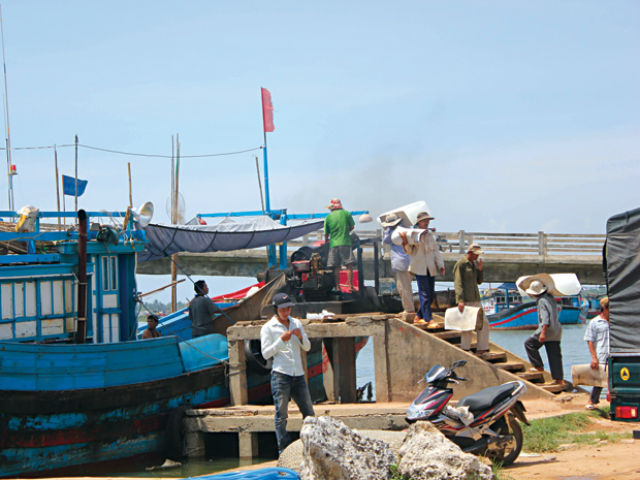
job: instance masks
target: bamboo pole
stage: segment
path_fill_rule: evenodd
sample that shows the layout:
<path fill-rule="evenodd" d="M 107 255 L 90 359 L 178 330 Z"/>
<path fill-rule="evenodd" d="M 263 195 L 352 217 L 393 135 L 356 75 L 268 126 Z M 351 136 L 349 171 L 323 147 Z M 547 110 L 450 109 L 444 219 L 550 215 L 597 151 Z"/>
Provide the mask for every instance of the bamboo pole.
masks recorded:
<path fill-rule="evenodd" d="M 178 221 L 178 207 L 179 185 L 179 172 L 180 150 L 179 135 L 176 133 L 175 156 L 175 170 L 174 174 L 175 176 L 174 189 L 172 201 L 172 223 L 175 225 Z M 171 257 L 171 281 L 173 284 L 171 288 L 171 308 L 174 313 L 177 309 L 177 289 L 176 285 L 177 273 L 177 267 L 176 262 L 177 258 L 177 254 L 173 254 Z M 172 142 L 172 159 L 173 157 L 173 140 Z"/>
<path fill-rule="evenodd" d="M 148 292 L 140 294 L 138 294 L 138 298 L 140 298 L 156 293 L 169 287 L 173 287 L 177 284 L 181 283 L 185 281 L 185 279 L 181 279 L 163 286 Z"/>

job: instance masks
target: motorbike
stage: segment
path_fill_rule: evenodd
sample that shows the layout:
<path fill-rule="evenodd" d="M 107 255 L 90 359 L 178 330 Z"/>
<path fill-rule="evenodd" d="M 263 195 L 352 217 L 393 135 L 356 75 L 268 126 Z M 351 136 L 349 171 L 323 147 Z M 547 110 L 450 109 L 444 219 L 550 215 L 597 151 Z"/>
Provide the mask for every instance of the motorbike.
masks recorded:
<path fill-rule="evenodd" d="M 454 408 L 447 404 L 453 395 L 453 390 L 448 384 L 457 384 L 466 379 L 457 375 L 455 370 L 467 364 L 466 360 L 458 360 L 448 369 L 438 364 L 433 366 L 425 375 L 424 380 L 428 386 L 416 397 L 407 410 L 406 421 L 412 423 L 421 420 L 429 421 L 465 452 L 487 457 L 495 463 L 499 463 L 505 466 L 512 464 L 521 452 L 523 441 L 523 434 L 519 421 L 529 425 L 525 415 L 525 407 L 519 399 L 526 391 L 526 385 L 521 381 L 509 382 L 498 386 L 486 388 L 461 399 Z"/>

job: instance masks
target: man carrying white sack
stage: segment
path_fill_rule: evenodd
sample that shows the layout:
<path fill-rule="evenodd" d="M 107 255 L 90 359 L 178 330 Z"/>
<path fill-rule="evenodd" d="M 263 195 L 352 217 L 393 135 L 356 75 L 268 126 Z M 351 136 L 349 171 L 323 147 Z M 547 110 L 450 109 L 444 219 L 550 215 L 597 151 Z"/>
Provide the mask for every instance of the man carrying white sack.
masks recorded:
<path fill-rule="evenodd" d="M 409 271 L 410 260 L 409 256 L 400 245 L 396 245 L 392 240 L 392 235 L 402 220 L 397 214 L 391 212 L 381 224 L 384 228 L 383 244 L 390 245 L 390 251 L 391 265 L 396 282 L 396 287 L 401 299 L 403 310 L 402 316 L 405 318 L 409 316 L 413 320 L 415 316 L 415 307 L 413 299 L 412 284 L 412 275 Z"/>
<path fill-rule="evenodd" d="M 407 234 L 408 230 L 399 232 L 402 242 L 402 248 L 411 256 L 409 271 L 415 275 L 418 288 L 420 303 L 420 313 L 413 322 L 417 324 L 428 324 L 432 318 L 431 304 L 434 298 L 435 276 L 439 273 L 443 276 L 445 272 L 444 261 L 434 236 L 429 230 L 429 222 L 434 219 L 428 212 L 420 212 L 417 216 L 417 221 L 416 225 L 418 229 L 425 230 L 420 235 L 417 243 L 410 243 Z"/>
<path fill-rule="evenodd" d="M 474 307 L 480 307 L 476 323 L 477 341 L 476 354 L 481 355 L 489 351 L 489 325 L 487 320 L 481 307 L 481 298 L 478 286 L 483 282 L 483 267 L 482 260 L 478 257 L 483 253 L 481 247 L 477 244 L 471 244 L 468 249 L 466 254 L 456 263 L 453 270 L 454 274 L 454 281 L 456 300 L 460 313 L 464 311 L 465 306 Z M 472 331 L 463 331 L 461 334 L 461 348 L 466 351 L 470 350 L 472 335 Z"/>

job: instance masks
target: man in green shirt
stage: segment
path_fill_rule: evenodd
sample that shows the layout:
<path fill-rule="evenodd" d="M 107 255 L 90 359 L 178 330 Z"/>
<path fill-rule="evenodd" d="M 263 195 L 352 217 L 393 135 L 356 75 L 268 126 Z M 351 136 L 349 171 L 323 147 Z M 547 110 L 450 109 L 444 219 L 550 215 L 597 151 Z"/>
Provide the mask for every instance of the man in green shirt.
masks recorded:
<path fill-rule="evenodd" d="M 347 270 L 348 292 L 352 291 L 352 274 L 355 261 L 352 250 L 352 246 L 350 234 L 354 228 L 355 223 L 350 213 L 343 209 L 340 199 L 335 198 L 330 201 L 328 208 L 332 211 L 325 219 L 324 226 L 325 241 L 329 243 L 329 249 L 327 267 L 334 269 L 336 291 L 339 290 L 339 276 L 342 265 L 346 266 Z"/>
<path fill-rule="evenodd" d="M 453 271 L 454 273 L 454 281 L 456 300 L 460 313 L 464 311 L 465 306 L 476 307 L 480 307 L 476 324 L 477 338 L 477 343 L 476 354 L 483 354 L 489 352 L 489 326 L 484 314 L 481 303 L 481 297 L 477 286 L 483 282 L 483 267 L 482 260 L 478 257 L 483 253 L 481 247 L 477 244 L 473 244 L 469 246 L 467 253 L 455 264 Z M 466 351 L 470 350 L 472 331 L 463 331 L 461 335 L 461 348 Z"/>

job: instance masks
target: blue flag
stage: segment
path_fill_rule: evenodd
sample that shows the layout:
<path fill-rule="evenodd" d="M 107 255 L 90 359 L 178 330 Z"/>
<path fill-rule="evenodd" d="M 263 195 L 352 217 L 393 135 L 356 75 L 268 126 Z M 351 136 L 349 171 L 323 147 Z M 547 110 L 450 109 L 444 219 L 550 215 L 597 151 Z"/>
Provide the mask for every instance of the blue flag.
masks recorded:
<path fill-rule="evenodd" d="M 85 191 L 88 181 L 86 180 L 77 179 L 77 194 L 76 191 L 76 179 L 73 177 L 62 175 L 63 181 L 63 191 L 64 195 L 77 196 L 81 196 Z"/>

